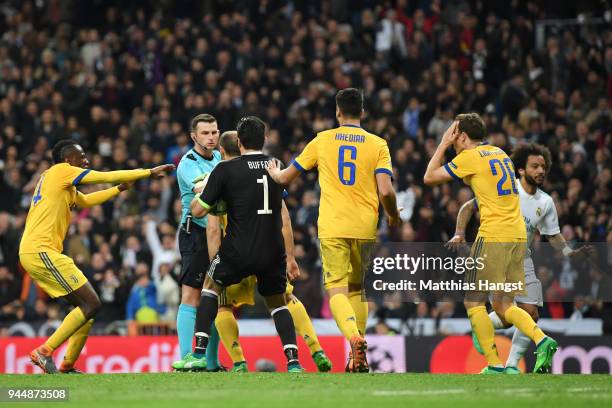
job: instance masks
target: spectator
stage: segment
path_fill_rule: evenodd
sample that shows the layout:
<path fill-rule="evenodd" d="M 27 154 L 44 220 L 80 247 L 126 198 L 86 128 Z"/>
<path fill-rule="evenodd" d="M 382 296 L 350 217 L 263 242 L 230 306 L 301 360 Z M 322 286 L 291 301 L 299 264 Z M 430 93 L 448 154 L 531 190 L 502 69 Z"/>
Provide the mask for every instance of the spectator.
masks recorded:
<path fill-rule="evenodd" d="M 13 225 L 14 222 L 9 214 L 5 212 L 0 212 L 0 264 L 5 264 L 10 270 L 15 271 L 17 268 L 17 263 L 19 234 Z"/>
<path fill-rule="evenodd" d="M 161 263 L 159 266 L 159 271 L 160 279 L 157 288 L 158 303 L 165 312 L 163 314 L 160 318 L 160 321 L 174 324 L 176 321 L 176 317 L 180 300 L 180 292 L 178 284 L 171 275 L 171 269 L 172 265 L 167 263 Z"/>
<path fill-rule="evenodd" d="M 11 320 L 15 317 L 16 307 L 20 304 L 19 300 L 20 294 L 20 286 L 5 264 L 0 264 L 0 320 Z"/>
<path fill-rule="evenodd" d="M 579 241 L 604 241 L 612 227 L 610 196 L 612 188 L 612 81 L 612 31 L 609 26 L 583 24 L 545 32 L 544 44 L 534 44 L 535 19 L 574 19 L 572 8 L 544 8 L 539 2 L 511 2 L 506 8 L 470 8 L 467 2 L 352 2 L 349 15 L 339 3 L 328 9 L 316 0 L 306 7 L 283 8 L 280 1 L 251 6 L 245 2 L 225 2 L 223 7 L 179 17 L 170 12 L 152 13 L 137 4 L 124 13 L 112 2 L 73 15 L 61 8 L 53 17 L 56 29 L 50 29 L 44 13 L 33 13 L 31 2 L 7 1 L 0 11 L 0 197 L 0 261 L 16 274 L 18 236 L 40 177 L 50 164 L 49 149 L 53 141 L 66 136 L 90 148 L 92 169 L 109 170 L 177 161 L 191 145 L 186 129 L 191 117 L 205 111 L 216 115 L 223 130 L 231 129 L 242 114 L 260 114 L 269 126 L 267 150 L 288 163 L 320 129 L 332 127 L 336 118 L 332 96 L 339 87 L 354 86 L 363 89 L 367 101 L 363 127 L 388 140 L 398 191 L 405 208 L 402 217 L 411 222 L 398 231 L 388 230 L 382 222 L 378 234 L 381 240 L 440 240 L 452 233 L 456 207 L 466 200 L 459 184 L 425 189 L 420 181 L 427 161 L 456 112 L 475 111 L 485 115 L 490 142 L 509 152 L 513 145 L 535 140 L 552 150 L 553 165 L 544 188 L 556 201 L 561 227 Z M 109 268 L 121 284 L 115 291 L 115 307 L 122 308 L 129 279 L 140 263 L 148 264 L 156 284 L 161 264 L 175 265 L 174 236 L 178 223 L 176 180 L 137 182 L 130 194 L 102 207 L 81 211 L 65 245 L 83 270 L 100 272 L 98 283 L 113 281 Z M 305 256 L 299 262 L 308 277 L 296 283 L 296 291 L 316 318 L 322 311 L 320 289 L 321 272 L 316 247 L 316 204 L 319 192 L 314 171 L 289 188 L 288 206 Z M 34 307 L 35 291 L 27 291 L 32 297 L 12 315 L 27 316 Z M 601 4 L 586 5 L 592 15 L 604 15 Z M 578 275 L 574 286 L 582 288 L 588 275 Z M 551 268 L 551 280 L 559 285 L 559 270 Z M 103 262 L 102 272 L 91 265 Z"/>
<path fill-rule="evenodd" d="M 145 217 L 144 225 L 146 240 L 153 257 L 153 262 L 151 270 L 151 274 L 156 285 L 160 283 L 161 277 L 159 270 L 161 264 L 168 264 L 173 265 L 181 258 L 177 248 L 175 235 L 173 231 L 167 229 L 167 224 L 161 240 L 160 239 L 157 232 L 157 225 L 152 219 Z"/>
<path fill-rule="evenodd" d="M 403 115 L 403 125 L 404 131 L 411 137 L 416 139 L 417 135 L 420 123 L 419 124 L 420 109 L 419 104 L 417 98 L 411 98 L 408 106 Z"/>
<path fill-rule="evenodd" d="M 95 280 L 95 288 L 99 294 L 102 305 L 101 309 L 98 314 L 95 320 L 111 322 L 115 320 L 121 320 L 123 316 L 124 305 L 127 294 L 124 281 L 123 283 L 112 268 L 107 268 L 99 278 Z"/>
<path fill-rule="evenodd" d="M 156 323 L 159 321 L 160 307 L 157 301 L 157 290 L 155 284 L 150 280 L 148 266 L 142 263 L 137 266 L 135 273 L 136 280 L 131 290 L 127 301 L 126 310 L 126 320 L 145 324 L 150 323 Z"/>

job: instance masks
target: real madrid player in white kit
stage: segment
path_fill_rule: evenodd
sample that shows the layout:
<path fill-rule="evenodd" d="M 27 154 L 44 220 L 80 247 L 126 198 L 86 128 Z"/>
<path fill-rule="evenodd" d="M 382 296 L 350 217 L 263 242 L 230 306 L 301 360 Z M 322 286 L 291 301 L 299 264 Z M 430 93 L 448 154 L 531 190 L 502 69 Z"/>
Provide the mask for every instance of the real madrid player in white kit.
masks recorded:
<path fill-rule="evenodd" d="M 548 237 L 549 242 L 566 256 L 571 257 L 590 250 L 586 245 L 575 251 L 568 247 L 564 238 L 561 234 L 555 205 L 551 197 L 539 188 L 543 183 L 551 165 L 551 156 L 549 151 L 546 147 L 534 144 L 517 146 L 514 150 L 511 158 L 520 179 L 518 188 L 521 211 L 526 224 L 528 248 L 531 247 L 536 231 Z M 543 307 L 543 296 L 541 283 L 536 275 L 530 249 L 528 249 L 524 261 L 526 294 L 515 298 L 517 305 L 529 313 L 536 322 L 539 318 L 538 307 Z M 511 374 L 520 374 L 518 367 L 519 362 L 532 340 L 517 329 L 512 337 L 512 345 L 506 365 L 505 372 Z M 472 199 L 462 206 L 457 217 L 456 232 L 450 243 L 452 247 L 465 242 L 465 231 L 472 214 L 479 208 L 476 199 Z M 495 312 L 490 312 L 490 317 L 496 330 L 507 327 Z M 474 337 L 476 349 L 481 350 Z"/>

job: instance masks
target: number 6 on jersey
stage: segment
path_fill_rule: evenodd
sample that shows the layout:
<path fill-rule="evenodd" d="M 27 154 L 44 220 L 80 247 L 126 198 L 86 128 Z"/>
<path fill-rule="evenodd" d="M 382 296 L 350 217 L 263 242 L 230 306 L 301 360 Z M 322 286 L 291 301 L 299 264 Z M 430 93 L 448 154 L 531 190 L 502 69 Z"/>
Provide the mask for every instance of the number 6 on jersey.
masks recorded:
<path fill-rule="evenodd" d="M 349 159 L 355 161 L 357 156 L 357 150 L 356 146 L 344 145 L 339 146 L 338 171 L 339 178 L 342 184 L 351 186 L 355 184 L 356 167 L 355 162 L 347 161 L 345 156 L 345 152 L 349 152 Z M 349 170 L 348 171 L 348 180 L 345 176 L 345 169 Z"/>

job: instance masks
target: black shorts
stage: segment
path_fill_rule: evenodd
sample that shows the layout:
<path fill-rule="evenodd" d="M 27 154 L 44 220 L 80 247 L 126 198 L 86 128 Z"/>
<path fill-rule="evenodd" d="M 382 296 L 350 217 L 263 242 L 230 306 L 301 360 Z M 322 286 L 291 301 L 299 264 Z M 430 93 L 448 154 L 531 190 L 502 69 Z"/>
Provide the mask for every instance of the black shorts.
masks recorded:
<path fill-rule="evenodd" d="M 206 230 L 192 222 L 190 235 L 186 232 L 183 226 L 181 226 L 178 239 L 179 243 L 179 249 L 181 256 L 181 272 L 179 284 L 188 286 L 197 289 L 202 289 L 206 271 L 210 265 L 206 236 Z"/>
<path fill-rule="evenodd" d="M 242 265 L 238 266 L 226 260 L 221 254 L 217 254 L 211 261 L 207 274 L 212 279 L 218 284 L 224 287 L 239 283 L 245 278 L 254 274 L 257 278 L 257 284 L 258 292 L 264 297 L 286 293 L 287 280 L 285 256 L 279 257 L 277 261 L 267 263 L 267 266 L 260 265 L 254 266 Z"/>

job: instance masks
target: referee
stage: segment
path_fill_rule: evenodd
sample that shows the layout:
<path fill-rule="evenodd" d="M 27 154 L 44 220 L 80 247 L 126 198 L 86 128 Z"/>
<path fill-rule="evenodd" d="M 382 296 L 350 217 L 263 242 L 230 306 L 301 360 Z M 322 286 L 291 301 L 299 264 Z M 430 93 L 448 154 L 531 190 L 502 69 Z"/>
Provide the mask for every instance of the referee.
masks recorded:
<path fill-rule="evenodd" d="M 221 160 L 221 155 L 217 148 L 219 137 L 219 131 L 216 118 L 209 114 L 200 114 L 191 119 L 190 134 L 195 146 L 187 152 L 180 160 L 177 171 L 177 176 L 182 206 L 181 225 L 179 235 L 179 248 L 181 255 L 181 271 L 180 282 L 182 291 L 181 300 L 177 316 L 177 329 L 181 360 L 174 362 L 172 366 L 178 371 L 204 370 L 207 366 L 209 371 L 217 371 L 220 366 L 217 358 L 219 337 L 213 323 L 211 330 L 213 334 L 211 340 L 215 341 L 214 346 L 208 348 L 205 361 L 203 356 L 191 354 L 197 308 L 199 304 L 205 275 L 209 262 L 206 234 L 215 232 L 206 230 L 207 224 L 207 217 L 197 218 L 190 215 L 190 204 L 195 195 L 193 180 L 202 174 L 210 172 Z"/>

